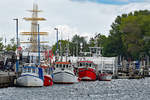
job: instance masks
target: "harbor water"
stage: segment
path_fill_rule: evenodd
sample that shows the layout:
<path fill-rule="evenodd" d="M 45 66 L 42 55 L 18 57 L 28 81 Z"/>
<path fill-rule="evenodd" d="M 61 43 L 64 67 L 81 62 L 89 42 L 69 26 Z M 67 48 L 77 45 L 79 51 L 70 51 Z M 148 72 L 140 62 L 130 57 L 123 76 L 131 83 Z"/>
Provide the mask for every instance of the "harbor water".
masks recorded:
<path fill-rule="evenodd" d="M 18 87 L 14 87 L 4 88 L 0 89 L 0 100 L 149 100 L 150 98 L 150 78 L 146 78 L 144 79 L 140 79 L 136 80 L 136 79 L 131 80 L 127 79 L 115 79 L 109 82 L 100 81 L 88 82 L 82 82 L 75 84 L 69 84 L 71 85 L 66 84 L 62 85 L 63 84 L 54 84 L 53 86 L 47 87 L 30 88 Z"/>

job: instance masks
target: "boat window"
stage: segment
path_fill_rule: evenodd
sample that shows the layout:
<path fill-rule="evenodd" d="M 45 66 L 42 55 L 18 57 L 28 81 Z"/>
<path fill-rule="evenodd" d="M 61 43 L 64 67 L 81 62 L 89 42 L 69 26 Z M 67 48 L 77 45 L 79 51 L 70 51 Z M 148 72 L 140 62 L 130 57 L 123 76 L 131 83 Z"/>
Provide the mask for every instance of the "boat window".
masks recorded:
<path fill-rule="evenodd" d="M 36 69 L 36 73 L 38 73 L 38 69 Z"/>
<path fill-rule="evenodd" d="M 60 68 L 62 68 L 62 64 L 60 64 Z"/>
<path fill-rule="evenodd" d="M 88 66 L 88 63 L 86 63 L 86 66 Z"/>
<path fill-rule="evenodd" d="M 23 68 L 23 72 L 26 73 L 27 72 L 27 68 Z"/>
<path fill-rule="evenodd" d="M 87 65 L 85 64 L 87 63 L 83 63 L 83 66 Z"/>
<path fill-rule="evenodd" d="M 69 65 L 69 68 L 71 68 L 71 65 Z"/>
<path fill-rule="evenodd" d="M 48 73 L 48 69 L 45 69 L 45 72 Z"/>
<path fill-rule="evenodd" d="M 56 64 L 56 68 L 58 68 L 58 64 Z"/>
<path fill-rule="evenodd" d="M 84 63 L 81 63 L 82 66 L 84 66 Z"/>
<path fill-rule="evenodd" d="M 68 68 L 68 64 L 67 63 L 66 68 Z"/>
<path fill-rule="evenodd" d="M 31 68 L 28 68 L 28 72 L 31 72 Z"/>
<path fill-rule="evenodd" d="M 32 69 L 32 72 L 35 73 L 37 71 L 34 69 Z"/>
<path fill-rule="evenodd" d="M 91 67 L 91 63 L 90 62 L 89 67 Z"/>
<path fill-rule="evenodd" d="M 65 64 L 64 63 L 63 68 L 65 68 Z"/>
<path fill-rule="evenodd" d="M 80 63 L 80 66 L 82 66 L 82 63 Z"/>

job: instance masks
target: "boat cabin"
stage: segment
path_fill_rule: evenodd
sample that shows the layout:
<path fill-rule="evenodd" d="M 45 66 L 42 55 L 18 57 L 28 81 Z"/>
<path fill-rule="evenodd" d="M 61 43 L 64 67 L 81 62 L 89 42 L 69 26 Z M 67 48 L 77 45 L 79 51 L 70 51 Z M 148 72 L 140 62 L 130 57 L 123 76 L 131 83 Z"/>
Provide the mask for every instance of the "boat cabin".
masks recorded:
<path fill-rule="evenodd" d="M 72 67 L 72 66 L 70 62 L 56 62 L 55 64 L 55 68 L 60 69 L 70 69 L 71 71 Z"/>
<path fill-rule="evenodd" d="M 25 64 L 24 66 L 23 64 L 22 72 L 25 73 L 38 73 L 38 70 L 35 66 L 37 65 L 33 64 Z"/>
<path fill-rule="evenodd" d="M 35 64 L 31 63 L 32 64 L 27 64 L 23 65 L 22 71 L 22 75 L 28 74 L 32 74 L 37 76 L 42 79 L 43 79 L 43 69 L 36 66 Z"/>
<path fill-rule="evenodd" d="M 78 64 L 78 68 L 80 68 L 81 66 L 81 68 L 85 67 L 92 68 L 96 68 L 96 64 L 95 64 L 91 61 L 79 61 Z"/>

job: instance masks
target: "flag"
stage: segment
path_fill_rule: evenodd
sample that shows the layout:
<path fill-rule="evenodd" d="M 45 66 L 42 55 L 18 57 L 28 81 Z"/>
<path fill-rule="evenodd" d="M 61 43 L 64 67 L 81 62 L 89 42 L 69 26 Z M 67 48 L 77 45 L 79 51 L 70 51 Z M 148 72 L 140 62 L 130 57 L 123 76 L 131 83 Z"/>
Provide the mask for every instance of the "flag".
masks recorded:
<path fill-rule="evenodd" d="M 48 59 L 48 51 L 45 51 L 45 59 Z"/>
<path fill-rule="evenodd" d="M 52 60 L 53 59 L 53 55 L 52 50 L 49 50 L 49 56 Z"/>

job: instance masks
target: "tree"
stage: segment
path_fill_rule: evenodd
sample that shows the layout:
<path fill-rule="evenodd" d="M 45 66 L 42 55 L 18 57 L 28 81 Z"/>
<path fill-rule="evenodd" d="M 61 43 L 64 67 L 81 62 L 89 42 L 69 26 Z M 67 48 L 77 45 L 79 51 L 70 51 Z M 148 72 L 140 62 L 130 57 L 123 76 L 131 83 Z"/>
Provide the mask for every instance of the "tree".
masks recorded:
<path fill-rule="evenodd" d="M 72 39 L 72 46 L 74 46 L 70 49 L 77 52 L 74 52 L 74 56 L 75 54 L 76 56 L 80 54 L 79 53 L 81 50 L 80 44 L 82 43 L 83 45 L 83 50 L 81 51 L 87 51 L 88 49 L 88 45 L 86 40 L 84 39 L 86 38 L 78 35 L 74 35 Z"/>
<path fill-rule="evenodd" d="M 16 48 L 15 39 L 13 38 L 9 40 L 12 42 L 6 46 L 6 51 L 16 51 Z"/>
<path fill-rule="evenodd" d="M 65 54 L 64 53 L 66 50 L 67 44 L 69 44 L 69 41 L 67 40 L 59 40 L 58 42 L 59 46 L 58 47 L 59 53 Z M 57 43 L 54 43 L 56 44 L 52 46 L 52 50 L 55 55 L 56 53 L 57 47 Z M 60 48 L 60 46 L 61 46 L 61 47 Z"/>
<path fill-rule="evenodd" d="M 4 46 L 2 42 L 3 38 L 0 38 L 0 50 L 1 52 L 4 48 Z"/>
<path fill-rule="evenodd" d="M 146 10 L 142 11 L 136 11 L 132 13 L 132 12 L 128 14 L 123 14 L 122 16 L 118 16 L 115 21 L 111 26 L 110 34 L 106 42 L 105 40 L 104 47 L 104 55 L 107 56 L 119 56 L 119 55 L 123 56 L 127 58 L 131 58 L 134 60 L 138 59 L 139 56 L 144 52 L 148 54 L 149 56 L 148 52 L 150 47 L 150 43 L 147 39 L 147 41 L 145 41 L 145 37 L 150 37 L 150 11 Z"/>

